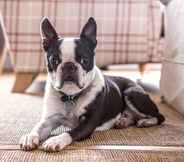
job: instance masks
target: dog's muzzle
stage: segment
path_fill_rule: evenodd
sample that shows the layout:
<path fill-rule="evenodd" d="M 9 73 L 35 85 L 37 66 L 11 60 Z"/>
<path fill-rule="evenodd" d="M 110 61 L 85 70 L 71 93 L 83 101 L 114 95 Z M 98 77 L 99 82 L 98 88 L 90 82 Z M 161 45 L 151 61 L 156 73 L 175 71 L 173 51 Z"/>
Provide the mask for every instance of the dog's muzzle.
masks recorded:
<path fill-rule="evenodd" d="M 60 85 L 57 86 L 57 89 L 61 89 L 62 88 L 64 84 L 76 84 L 80 89 L 82 88 L 79 83 L 78 78 L 78 69 L 76 65 L 72 62 L 66 62 L 62 68 L 61 82 Z"/>
<path fill-rule="evenodd" d="M 74 63 L 70 62 L 67 62 L 67 64 L 66 62 L 62 68 L 62 81 L 65 82 L 74 82 L 75 83 L 76 82 L 78 78 L 77 77 L 77 67 Z"/>

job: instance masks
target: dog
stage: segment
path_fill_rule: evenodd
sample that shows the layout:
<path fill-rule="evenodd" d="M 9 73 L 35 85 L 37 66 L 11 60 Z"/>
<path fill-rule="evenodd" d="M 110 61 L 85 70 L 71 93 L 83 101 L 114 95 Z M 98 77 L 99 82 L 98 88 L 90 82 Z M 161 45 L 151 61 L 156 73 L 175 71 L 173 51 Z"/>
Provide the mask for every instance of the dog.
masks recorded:
<path fill-rule="evenodd" d="M 23 136 L 20 140 L 20 148 L 27 151 L 35 149 L 40 145 L 42 146 L 43 150 L 50 152 L 59 151 L 69 145 L 73 142 L 83 140 L 87 138 L 95 131 L 100 131 L 107 130 L 114 127 L 119 128 L 125 128 L 131 125 L 135 125 L 138 127 L 148 127 L 161 124 L 165 120 L 163 115 L 159 111 L 157 107 L 151 99 L 140 86 L 127 78 L 107 76 L 103 75 L 95 63 L 95 49 L 97 45 L 97 26 L 94 18 L 90 17 L 82 30 L 79 38 L 63 38 L 59 36 L 48 18 L 44 18 L 41 23 L 41 35 L 43 42 L 43 48 L 45 52 L 45 57 L 48 74 L 45 91 L 44 100 L 44 110 L 40 121 L 32 130 L 29 134 Z M 62 125 L 70 128 L 70 130 L 57 136 L 49 137 L 51 131 Z"/>

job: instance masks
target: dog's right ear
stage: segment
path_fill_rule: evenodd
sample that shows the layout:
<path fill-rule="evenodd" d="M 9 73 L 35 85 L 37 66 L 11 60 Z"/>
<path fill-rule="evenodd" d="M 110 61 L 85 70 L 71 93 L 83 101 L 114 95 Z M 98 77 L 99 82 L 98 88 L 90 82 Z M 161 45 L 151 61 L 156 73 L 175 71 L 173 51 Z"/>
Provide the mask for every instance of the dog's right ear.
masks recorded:
<path fill-rule="evenodd" d="M 56 31 L 51 23 L 47 17 L 44 17 L 41 22 L 40 29 L 41 36 L 42 40 L 43 47 L 46 52 L 47 50 L 48 49 L 50 44 L 53 40 L 57 40 L 58 39 L 58 35 Z"/>

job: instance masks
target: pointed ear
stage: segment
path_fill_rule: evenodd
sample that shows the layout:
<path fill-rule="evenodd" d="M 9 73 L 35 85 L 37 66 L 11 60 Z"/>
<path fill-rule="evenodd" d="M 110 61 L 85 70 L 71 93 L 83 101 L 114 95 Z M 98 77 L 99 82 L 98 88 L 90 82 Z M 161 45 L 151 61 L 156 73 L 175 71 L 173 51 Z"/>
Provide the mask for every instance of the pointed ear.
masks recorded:
<path fill-rule="evenodd" d="M 56 40 L 58 39 L 58 35 L 56 31 L 51 23 L 48 18 L 44 17 L 41 22 L 40 29 L 41 36 L 44 49 L 47 50 L 49 46 L 51 41 Z"/>
<path fill-rule="evenodd" d="M 83 38 L 89 41 L 93 44 L 94 47 L 94 49 L 97 43 L 96 37 L 97 33 L 97 29 L 96 20 L 95 22 L 94 18 L 90 17 L 88 20 L 88 21 L 83 28 L 81 34 L 80 33 L 80 38 Z"/>
<path fill-rule="evenodd" d="M 162 4 L 163 3 L 164 5 L 168 5 L 171 0 L 160 0 Z"/>

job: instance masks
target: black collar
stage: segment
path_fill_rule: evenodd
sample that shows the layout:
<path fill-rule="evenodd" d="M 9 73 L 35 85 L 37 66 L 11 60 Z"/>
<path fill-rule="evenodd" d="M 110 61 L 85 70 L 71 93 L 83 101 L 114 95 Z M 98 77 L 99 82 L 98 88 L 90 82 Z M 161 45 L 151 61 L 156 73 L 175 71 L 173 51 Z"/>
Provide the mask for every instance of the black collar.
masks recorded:
<path fill-rule="evenodd" d="M 67 102 L 76 101 L 83 92 L 83 91 L 80 92 L 76 94 L 72 95 L 68 95 L 60 91 L 58 92 L 62 95 L 61 96 L 60 98 L 62 102 Z"/>
<path fill-rule="evenodd" d="M 73 102 L 77 100 L 82 94 L 84 94 L 90 89 L 91 85 L 92 84 L 89 85 L 84 89 L 78 93 L 73 95 L 68 95 L 65 93 L 61 91 L 56 91 L 60 93 L 58 94 L 61 94 L 61 97 L 60 98 L 62 102 Z M 51 83 L 51 85 L 54 90 L 54 87 L 52 85 Z"/>
<path fill-rule="evenodd" d="M 65 93 L 61 91 L 58 92 L 62 95 L 61 96 L 60 98 L 62 102 L 73 102 L 77 100 L 82 94 L 84 94 L 90 89 L 91 85 L 90 83 L 90 85 L 78 93 L 73 95 L 68 95 Z"/>

